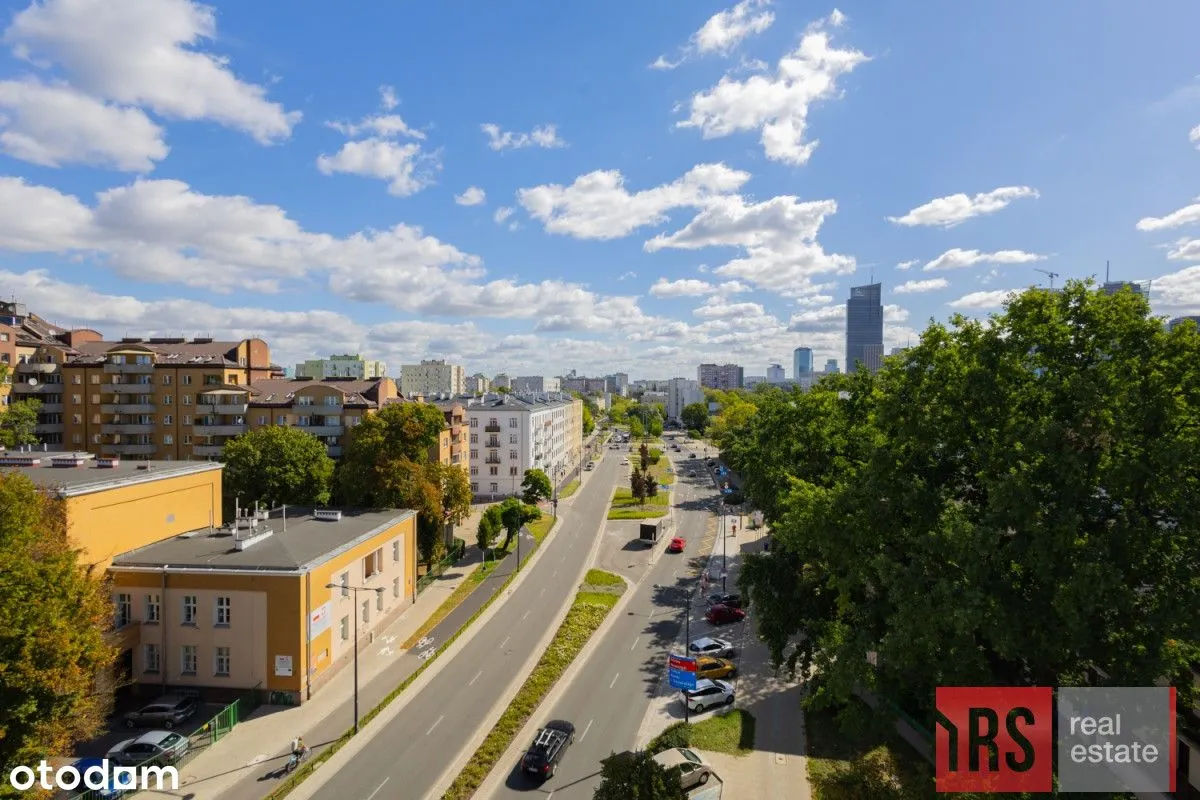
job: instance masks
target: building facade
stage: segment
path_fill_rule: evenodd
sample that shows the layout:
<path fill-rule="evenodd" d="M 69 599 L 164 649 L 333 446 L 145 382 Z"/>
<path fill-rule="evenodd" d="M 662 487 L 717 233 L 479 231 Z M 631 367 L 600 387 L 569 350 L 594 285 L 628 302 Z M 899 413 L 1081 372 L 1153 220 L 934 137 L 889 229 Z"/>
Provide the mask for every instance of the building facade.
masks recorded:
<path fill-rule="evenodd" d="M 1184 323 L 1190 321 L 1200 327 L 1200 316 L 1184 316 L 1176 318 L 1170 320 L 1167 325 L 1168 330 L 1172 330 Z"/>
<path fill-rule="evenodd" d="M 881 365 L 883 352 L 883 308 L 881 300 L 881 284 L 876 283 L 867 285 L 852 287 L 850 297 L 847 302 L 846 355 L 847 371 L 854 371 L 861 361 L 863 367 L 872 371 L 877 371 Z"/>
<path fill-rule="evenodd" d="M 701 387 L 722 390 L 729 390 L 743 388 L 745 384 L 744 368 L 738 365 L 730 363 L 719 365 L 712 363 L 704 363 L 698 367 L 698 381 Z"/>
<path fill-rule="evenodd" d="M 345 355 L 332 355 L 326 359 L 308 360 L 296 366 L 292 377 L 322 380 L 329 378 L 350 378 L 360 380 L 370 380 L 386 377 L 387 373 L 385 362 L 364 359 L 359 354 L 347 354 Z"/>
<path fill-rule="evenodd" d="M 561 391 L 561 383 L 558 377 L 538 376 L 519 376 L 511 379 L 510 386 L 511 391 L 518 394 L 532 394 L 557 393 Z"/>
<path fill-rule="evenodd" d="M 682 414 L 683 408 L 694 403 L 702 402 L 704 396 L 700 384 L 696 381 L 684 378 L 674 378 L 668 381 L 666 408 L 666 415 L 669 422 L 678 423 L 682 422 Z"/>
<path fill-rule="evenodd" d="M 628 374 L 624 373 L 615 373 L 605 377 L 606 385 L 605 391 L 623 397 L 628 395 L 629 385 L 630 383 Z"/>
<path fill-rule="evenodd" d="M 469 467 L 472 493 L 478 497 L 499 497 L 519 494 L 526 469 L 539 469 L 545 472 L 555 485 L 561 485 L 578 464 L 582 447 L 582 402 L 567 394 L 514 394 L 488 395 L 470 402 L 467 408 L 470 435 Z M 577 415 L 581 418 L 578 423 L 568 419 Z"/>
<path fill-rule="evenodd" d="M 812 349 L 808 347 L 797 347 L 793 352 L 793 379 L 799 381 L 803 376 L 810 375 L 814 370 L 814 354 Z"/>
<path fill-rule="evenodd" d="M 780 364 L 770 364 L 767 369 L 766 380 L 770 383 L 780 383 L 786 380 L 786 372 Z"/>
<path fill-rule="evenodd" d="M 387 377 L 373 380 L 331 379 L 320 381 L 308 379 L 275 379 L 258 381 L 248 387 L 219 387 L 201 395 L 201 409 L 205 412 L 193 430 L 193 451 L 196 457 L 217 458 L 228 441 L 244 432 L 270 426 L 296 427 L 318 438 L 326 447 L 328 456 L 341 458 L 349 433 L 369 414 L 374 413 L 398 396 L 394 381 Z"/>
<path fill-rule="evenodd" d="M 837 374 L 840 372 L 838 362 L 836 359 L 828 359 L 825 364 L 824 371 L 825 374 Z"/>
<path fill-rule="evenodd" d="M 469 468 L 469 423 L 465 406 L 460 400 L 448 400 L 432 401 L 432 404 L 442 411 L 447 425 L 440 435 L 438 450 L 435 459 L 442 463 L 460 466 L 466 472 Z"/>
<path fill-rule="evenodd" d="M 465 370 L 461 365 L 449 364 L 444 360 L 423 360 L 418 364 L 401 366 L 400 389 L 403 397 L 425 396 L 423 397 L 438 396 L 454 397 L 465 393 Z"/>
<path fill-rule="evenodd" d="M 495 375 L 491 381 L 490 391 L 494 392 L 500 389 L 512 390 L 512 380 L 510 376 L 505 373 L 499 373 Z"/>
<path fill-rule="evenodd" d="M 607 390 L 608 382 L 608 378 L 598 378 L 578 377 L 575 376 L 561 379 L 561 390 L 565 392 L 578 392 L 585 395 L 589 395 L 603 393 Z"/>
<path fill-rule="evenodd" d="M 488 393 L 491 388 L 491 381 L 481 373 L 477 373 L 467 377 L 464 382 L 464 393 L 468 395 L 479 395 Z"/>

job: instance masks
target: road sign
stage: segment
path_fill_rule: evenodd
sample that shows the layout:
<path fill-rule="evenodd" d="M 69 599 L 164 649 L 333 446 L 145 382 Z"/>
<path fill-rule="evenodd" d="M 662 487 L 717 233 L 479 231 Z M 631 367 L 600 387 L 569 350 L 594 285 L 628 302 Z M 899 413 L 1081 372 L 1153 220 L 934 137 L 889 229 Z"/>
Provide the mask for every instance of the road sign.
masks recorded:
<path fill-rule="evenodd" d="M 696 674 L 697 664 L 695 658 L 679 655 L 669 655 L 669 683 L 672 688 L 684 690 L 694 690 L 696 686 Z"/>

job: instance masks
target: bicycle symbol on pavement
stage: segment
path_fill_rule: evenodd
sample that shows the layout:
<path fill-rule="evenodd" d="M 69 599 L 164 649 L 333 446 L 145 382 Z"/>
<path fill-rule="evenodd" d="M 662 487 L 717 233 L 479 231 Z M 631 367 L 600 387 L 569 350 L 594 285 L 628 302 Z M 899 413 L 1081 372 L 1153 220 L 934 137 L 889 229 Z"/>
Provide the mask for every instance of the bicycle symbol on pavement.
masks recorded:
<path fill-rule="evenodd" d="M 436 651 L 436 648 L 431 647 L 421 652 L 418 656 L 421 660 L 428 660 L 432 658 Z"/>
<path fill-rule="evenodd" d="M 418 641 L 415 648 L 419 650 L 427 647 L 433 644 L 433 638 L 426 636 Z"/>

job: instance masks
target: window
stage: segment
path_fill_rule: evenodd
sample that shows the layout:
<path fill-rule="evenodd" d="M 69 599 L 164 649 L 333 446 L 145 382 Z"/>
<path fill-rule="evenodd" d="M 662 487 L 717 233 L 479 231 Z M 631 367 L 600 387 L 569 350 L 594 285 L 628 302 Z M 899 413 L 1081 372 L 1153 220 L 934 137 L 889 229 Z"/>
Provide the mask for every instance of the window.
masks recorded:
<path fill-rule="evenodd" d="M 73 424 L 77 425 L 82 424 L 82 415 L 74 414 L 72 417 Z"/>
<path fill-rule="evenodd" d="M 184 445 L 188 445 L 192 444 L 192 435 L 184 435 L 182 438 L 182 442 Z"/>
<path fill-rule="evenodd" d="M 163 404 L 168 406 L 173 404 L 173 395 L 168 394 L 163 396 Z"/>
<path fill-rule="evenodd" d="M 514 466 L 510 466 L 510 473 L 509 471 L 510 476 L 514 476 L 518 474 L 518 467 Z"/>
<path fill-rule="evenodd" d="M 183 675 L 195 675 L 197 671 L 197 662 L 198 660 L 197 647 L 193 645 L 184 645 L 181 649 L 181 671 Z"/>
<path fill-rule="evenodd" d="M 383 570 L 383 564 L 382 547 L 367 556 L 363 560 L 363 574 L 364 580 L 368 580 Z"/>
<path fill-rule="evenodd" d="M 82 395 L 78 394 L 72 394 L 72 404 L 82 404 Z"/>
<path fill-rule="evenodd" d="M 192 395 L 188 394 L 184 394 L 186 395 L 182 395 L 182 405 L 187 406 L 192 406 Z"/>
<path fill-rule="evenodd" d="M 495 481 L 490 484 L 490 490 L 492 494 L 496 494 L 498 491 L 498 485 Z"/>
<path fill-rule="evenodd" d="M 189 373 L 182 376 L 182 381 L 181 381 L 183 385 L 192 385 L 192 377 Z"/>
<path fill-rule="evenodd" d="M 518 419 L 514 417 L 509 419 L 509 428 L 518 428 Z"/>
<path fill-rule="evenodd" d="M 362 601 L 361 618 L 363 623 L 365 624 L 369 623 L 370 615 L 370 604 L 369 600 Z"/>
<path fill-rule="evenodd" d="M 498 475 L 498 466 L 490 466 L 489 469 L 489 475 L 494 476 Z"/>
<path fill-rule="evenodd" d="M 473 460 L 478 459 L 478 450 L 472 449 L 470 452 L 470 458 Z"/>
<path fill-rule="evenodd" d="M 143 650 L 144 664 L 144 672 L 149 673 L 159 673 L 161 668 L 161 652 L 158 644 L 149 643 L 145 645 Z"/>
<path fill-rule="evenodd" d="M 78 433 L 72 434 L 72 443 L 77 445 L 82 443 L 82 435 Z"/>
<path fill-rule="evenodd" d="M 166 445 L 173 445 L 173 435 L 167 434 L 163 436 L 162 444 Z"/>
<path fill-rule="evenodd" d="M 173 424 L 173 419 L 172 415 L 165 415 L 162 420 L 162 424 L 165 426 L 169 426 Z"/>
<path fill-rule="evenodd" d="M 80 375 L 77 374 L 73 376 L 72 384 L 76 385 L 80 385 L 82 382 Z"/>
<path fill-rule="evenodd" d="M 340 637 L 342 641 L 347 641 L 350 636 L 350 627 L 349 616 L 343 616 L 340 621 Z"/>
<path fill-rule="evenodd" d="M 473 433 L 471 434 L 470 435 L 470 443 L 475 444 L 479 443 L 478 442 L 478 435 L 477 433 Z"/>
<path fill-rule="evenodd" d="M 473 428 L 478 427 L 478 418 L 471 418 L 470 421 L 469 427 Z"/>
<path fill-rule="evenodd" d="M 231 624 L 231 598 L 227 596 L 220 596 L 216 598 L 215 617 L 215 624 L 219 626 L 227 626 Z"/>
<path fill-rule="evenodd" d="M 160 615 L 161 611 L 159 595 L 155 594 L 147 594 L 144 599 L 145 601 L 145 611 L 144 618 L 146 623 L 151 624 L 158 624 L 160 621 Z"/>
<path fill-rule="evenodd" d="M 281 426 L 287 426 L 287 419 L 286 415 L 277 415 L 275 424 Z M 265 423 L 265 418 L 260 418 L 260 424 Z"/>
<path fill-rule="evenodd" d="M 400 579 L 396 577 L 393 581 L 392 590 L 393 588 L 393 597 L 397 599 L 400 595 Z"/>
<path fill-rule="evenodd" d="M 91 403 L 94 405 L 99 404 L 101 395 L 99 394 L 91 394 Z"/>
<path fill-rule="evenodd" d="M 325 397 L 325 405 L 331 407 L 337 407 L 342 404 L 341 399 L 337 396 L 331 395 Z"/>
<path fill-rule="evenodd" d="M 349 589 L 347 588 L 349 584 L 349 571 L 341 573 L 340 582 L 342 586 L 341 595 L 344 598 L 349 597 L 350 593 Z"/>
<path fill-rule="evenodd" d="M 169 374 L 165 374 L 163 377 L 163 385 L 168 386 L 172 385 L 173 381 L 173 376 Z"/>
<path fill-rule="evenodd" d="M 216 647 L 214 662 L 214 672 L 216 676 L 229 677 L 231 665 L 230 647 Z"/>
<path fill-rule="evenodd" d="M 188 415 L 184 415 L 181 421 L 184 426 L 192 425 L 192 417 Z"/>
<path fill-rule="evenodd" d="M 376 592 L 376 609 L 379 613 L 383 611 L 384 603 L 384 597 L 382 592 Z"/>
<path fill-rule="evenodd" d="M 477 494 L 479 490 L 478 488 L 479 484 L 476 482 L 471 482 L 470 487 L 471 485 L 471 490 L 472 494 Z M 473 470 L 472 475 L 476 471 L 472 467 Z"/>
<path fill-rule="evenodd" d="M 100 444 L 102 441 L 102 434 L 93 434 L 92 439 L 93 444 Z"/>
<path fill-rule="evenodd" d="M 397 538 L 392 544 L 392 554 L 393 562 L 399 563 L 400 559 L 400 548 L 401 540 Z"/>
<path fill-rule="evenodd" d="M 197 620 L 197 597 L 193 595 L 183 596 L 183 624 L 188 625 L 195 625 Z"/>
<path fill-rule="evenodd" d="M 478 473 L 478 467 L 474 466 L 470 466 L 470 475 L 475 477 Z"/>
<path fill-rule="evenodd" d="M 117 594 L 116 603 L 116 627 L 120 628 L 129 624 L 132 620 L 132 599 L 130 594 Z"/>
<path fill-rule="evenodd" d="M 510 439 L 509 437 L 510 444 L 517 444 L 518 440 L 517 434 L 513 433 L 515 434 L 510 434 Z"/>
<path fill-rule="evenodd" d="M 101 414 L 94 414 L 92 417 L 92 424 L 101 424 Z"/>
<path fill-rule="evenodd" d="M 518 455 L 518 451 L 514 449 L 509 451 L 509 460 L 517 460 L 519 456 Z"/>

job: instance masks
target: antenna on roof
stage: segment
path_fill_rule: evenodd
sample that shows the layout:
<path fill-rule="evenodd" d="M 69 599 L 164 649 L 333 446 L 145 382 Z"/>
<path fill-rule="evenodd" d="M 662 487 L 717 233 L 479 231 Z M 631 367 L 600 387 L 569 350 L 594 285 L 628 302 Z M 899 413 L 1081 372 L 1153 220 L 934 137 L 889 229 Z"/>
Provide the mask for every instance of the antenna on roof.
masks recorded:
<path fill-rule="evenodd" d="M 1105 282 L 1108 283 L 1110 277 L 1109 272 L 1110 274 L 1110 262 L 1106 259 L 1106 269 Z"/>

